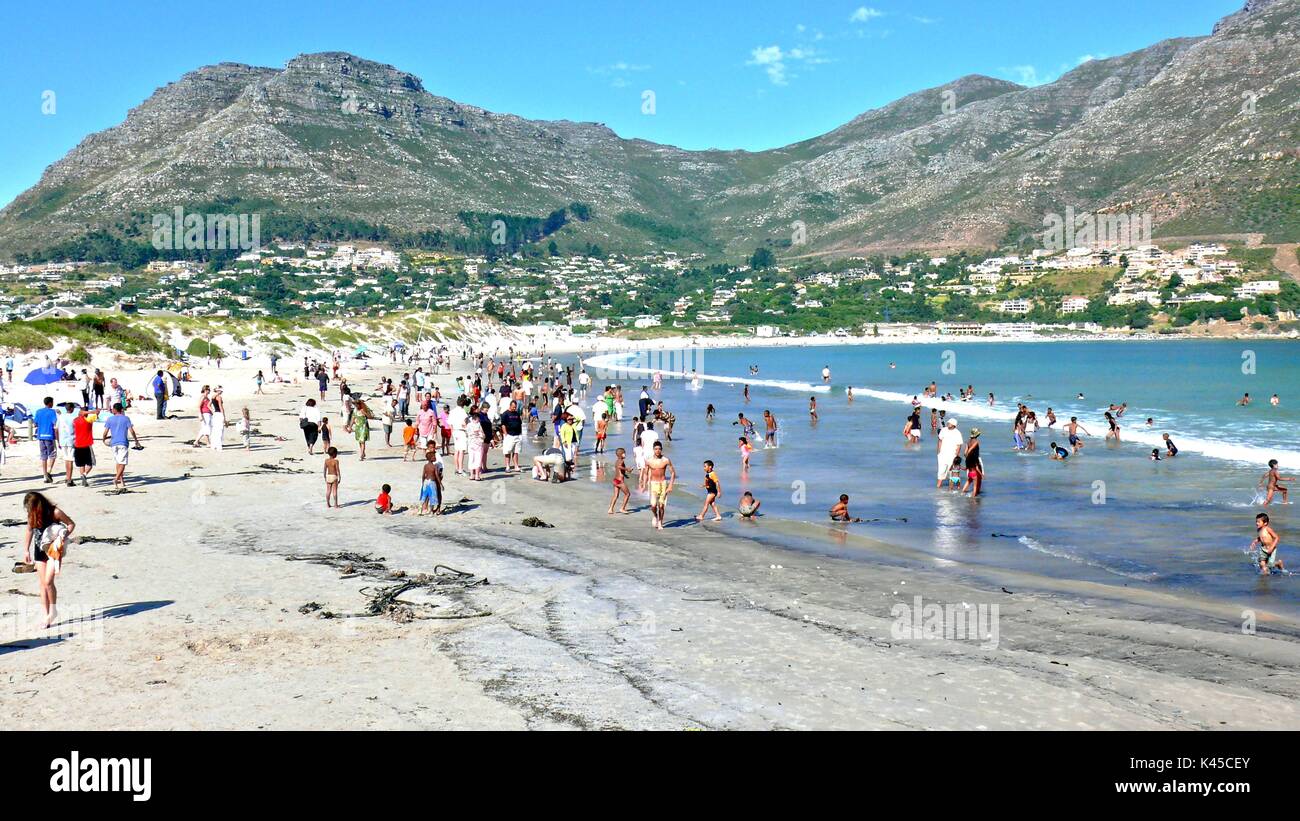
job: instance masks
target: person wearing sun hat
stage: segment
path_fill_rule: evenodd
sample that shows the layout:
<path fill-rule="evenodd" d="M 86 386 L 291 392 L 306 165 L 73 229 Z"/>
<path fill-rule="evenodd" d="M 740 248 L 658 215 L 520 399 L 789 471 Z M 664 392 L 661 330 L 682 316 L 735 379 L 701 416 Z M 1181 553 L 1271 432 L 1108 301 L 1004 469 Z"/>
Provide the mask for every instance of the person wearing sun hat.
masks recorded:
<path fill-rule="evenodd" d="M 946 420 L 944 429 L 940 431 L 937 440 L 938 444 L 937 463 L 938 468 L 936 488 L 942 487 L 943 483 L 947 478 L 955 459 L 962 455 L 963 439 L 954 417 Z"/>
<path fill-rule="evenodd" d="M 979 428 L 972 428 L 969 433 L 969 442 L 965 455 L 965 465 L 967 473 L 966 481 L 960 491 L 964 494 L 969 486 L 973 499 L 980 494 L 984 478 L 984 469 L 980 455 L 980 440 L 981 432 Z"/>

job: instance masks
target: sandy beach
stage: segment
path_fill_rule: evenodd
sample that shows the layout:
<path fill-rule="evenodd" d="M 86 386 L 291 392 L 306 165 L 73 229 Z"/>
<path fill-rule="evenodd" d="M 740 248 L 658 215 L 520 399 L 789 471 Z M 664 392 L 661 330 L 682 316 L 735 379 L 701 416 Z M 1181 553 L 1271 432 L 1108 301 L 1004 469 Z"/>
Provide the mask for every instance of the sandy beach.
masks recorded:
<path fill-rule="evenodd" d="M 305 454 L 296 412 L 315 384 L 272 384 L 254 397 L 252 377 L 267 362 L 227 362 L 221 370 L 199 365 L 173 420 L 154 421 L 151 401 L 131 412 L 146 449 L 131 455 L 131 493 L 111 496 L 106 447 L 90 488 L 42 485 L 30 442 L 13 449 L 0 477 L 0 541 L 9 560 L 21 559 L 21 494 L 42 489 L 77 521 L 80 537 L 58 582 L 62 621 L 42 631 L 34 576 L 12 573 L 0 588 L 0 653 L 7 682 L 0 703 L 5 727 L 26 729 L 1300 729 L 1300 625 L 1260 611 L 1255 635 L 1243 633 L 1241 611 L 1200 605 L 1172 595 L 1006 573 L 996 578 L 845 533 L 767 518 L 756 523 L 686 524 L 700 504 L 686 486 L 670 500 L 667 531 L 652 531 L 643 497 L 633 496 L 634 516 L 607 516 L 608 483 L 592 483 L 585 453 L 575 482 L 557 485 L 494 473 L 476 484 L 448 472 L 446 499 L 457 508 L 447 517 L 377 516 L 371 506 L 382 482 L 391 483 L 398 507 L 414 506 L 420 466 L 402 461 L 401 447 L 386 449 L 377 425 L 366 463 L 355 459 L 355 442 L 336 425 L 343 472 L 340 510 L 325 510 L 320 457 Z M 925 603 L 997 610 L 997 641 L 899 636 L 894 605 L 912 605 L 918 595 Z M 198 386 L 224 384 L 232 418 L 247 404 L 257 429 L 252 451 L 193 449 Z M 367 592 L 450 568 L 470 575 L 436 589 L 404 595 L 420 618 L 366 617 Z M 349 361 L 343 373 L 358 391 L 405 369 L 382 361 L 364 372 Z M 347 551 L 382 562 L 371 568 L 297 560 Z M 325 415 L 339 419 L 337 392 L 332 385 Z M 821 550 L 789 550 L 796 543 L 821 542 Z M 554 527 L 524 527 L 526 517 L 538 517 Z M 130 536 L 126 545 L 92 541 Z M 454 395 L 450 376 L 437 383 Z"/>

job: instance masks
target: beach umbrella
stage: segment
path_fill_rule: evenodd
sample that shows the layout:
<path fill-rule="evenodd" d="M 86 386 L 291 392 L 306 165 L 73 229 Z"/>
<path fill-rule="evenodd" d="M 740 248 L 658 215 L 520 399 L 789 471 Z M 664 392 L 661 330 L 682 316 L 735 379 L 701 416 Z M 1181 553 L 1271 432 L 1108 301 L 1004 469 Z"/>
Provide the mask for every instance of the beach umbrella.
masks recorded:
<path fill-rule="evenodd" d="M 50 366 L 43 367 L 34 369 L 25 377 L 24 381 L 29 384 L 39 386 L 61 381 L 64 375 L 61 369 Z"/>

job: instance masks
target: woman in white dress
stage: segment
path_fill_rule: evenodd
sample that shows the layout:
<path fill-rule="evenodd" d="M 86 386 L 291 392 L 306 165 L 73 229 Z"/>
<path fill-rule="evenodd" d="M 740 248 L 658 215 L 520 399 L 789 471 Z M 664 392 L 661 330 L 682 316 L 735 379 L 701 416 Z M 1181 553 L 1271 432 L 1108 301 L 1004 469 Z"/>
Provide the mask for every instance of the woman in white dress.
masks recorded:
<path fill-rule="evenodd" d="M 213 393 L 211 399 L 212 410 L 211 419 L 211 449 L 218 451 L 223 450 L 223 445 L 225 422 L 225 408 L 222 388 L 219 385 Z"/>

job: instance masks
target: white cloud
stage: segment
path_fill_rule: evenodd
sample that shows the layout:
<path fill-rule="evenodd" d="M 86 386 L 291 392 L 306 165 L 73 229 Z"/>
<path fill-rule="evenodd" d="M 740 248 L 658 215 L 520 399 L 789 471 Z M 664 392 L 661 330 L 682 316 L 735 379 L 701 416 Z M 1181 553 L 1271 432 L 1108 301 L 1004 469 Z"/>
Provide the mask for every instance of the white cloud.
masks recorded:
<path fill-rule="evenodd" d="M 1019 65 L 1008 68 L 1002 68 L 1001 71 L 1012 76 L 1016 81 L 1022 85 L 1031 86 L 1039 85 L 1044 81 L 1039 78 L 1035 65 Z"/>
<path fill-rule="evenodd" d="M 883 12 L 871 7 L 863 6 L 859 6 L 852 14 L 849 19 L 852 23 L 865 23 L 874 18 L 883 16 Z"/>
<path fill-rule="evenodd" d="M 797 62 L 807 65 L 818 65 L 829 63 L 829 59 L 815 49 L 805 46 L 796 46 L 786 50 L 778 45 L 753 48 L 750 57 L 746 64 L 763 68 L 772 84 L 779 86 L 787 86 L 791 78 L 787 71 L 787 63 Z"/>
<path fill-rule="evenodd" d="M 751 52 L 751 58 L 746 64 L 762 67 L 767 74 L 769 79 L 774 85 L 783 86 L 788 83 L 784 61 L 785 55 L 779 45 L 774 45 L 763 47 L 756 47 Z"/>
<path fill-rule="evenodd" d="M 629 63 L 625 61 L 620 61 L 609 65 L 586 68 L 589 73 L 598 76 L 611 78 L 610 85 L 614 88 L 626 88 L 629 84 L 627 77 L 628 73 L 647 71 L 652 67 L 648 65 Z"/>

